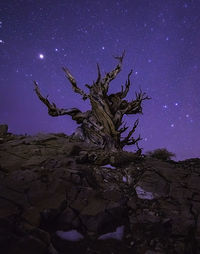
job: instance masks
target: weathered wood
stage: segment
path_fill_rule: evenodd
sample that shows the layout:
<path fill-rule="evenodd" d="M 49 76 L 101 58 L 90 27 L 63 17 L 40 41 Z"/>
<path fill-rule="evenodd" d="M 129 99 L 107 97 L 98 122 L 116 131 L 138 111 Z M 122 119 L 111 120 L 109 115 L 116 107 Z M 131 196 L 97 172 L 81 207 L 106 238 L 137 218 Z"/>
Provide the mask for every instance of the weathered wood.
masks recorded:
<path fill-rule="evenodd" d="M 74 135 L 79 137 L 84 141 L 95 144 L 106 150 L 113 151 L 121 150 L 124 146 L 136 144 L 138 148 L 138 141 L 141 140 L 140 136 L 135 139 L 132 136 L 138 125 L 138 120 L 136 120 L 133 127 L 129 132 L 127 136 L 123 138 L 122 134 L 129 128 L 125 125 L 123 125 L 123 116 L 126 114 L 142 114 L 142 102 L 151 98 L 141 91 L 135 94 L 136 98 L 129 102 L 124 99 L 128 94 L 130 86 L 130 78 L 132 73 L 132 69 L 128 74 L 128 78 L 124 86 L 121 87 L 121 91 L 117 93 L 108 95 L 108 91 L 110 83 L 113 79 L 115 79 L 121 70 L 122 65 L 125 54 L 125 52 L 120 56 L 115 58 L 119 61 L 115 69 L 105 74 L 103 78 L 102 77 L 99 65 L 97 63 L 97 80 L 91 85 L 85 85 L 89 90 L 88 94 L 78 87 L 75 79 L 67 68 L 63 68 L 67 78 L 70 82 L 74 91 L 82 96 L 83 100 L 90 99 L 91 110 L 84 112 L 76 108 L 66 109 L 58 109 L 55 103 L 50 103 L 48 99 L 42 96 L 39 89 L 38 85 L 34 80 L 35 87 L 35 91 L 39 99 L 47 106 L 49 115 L 53 116 L 68 115 L 72 116 L 72 119 L 76 121 L 80 125 Z"/>

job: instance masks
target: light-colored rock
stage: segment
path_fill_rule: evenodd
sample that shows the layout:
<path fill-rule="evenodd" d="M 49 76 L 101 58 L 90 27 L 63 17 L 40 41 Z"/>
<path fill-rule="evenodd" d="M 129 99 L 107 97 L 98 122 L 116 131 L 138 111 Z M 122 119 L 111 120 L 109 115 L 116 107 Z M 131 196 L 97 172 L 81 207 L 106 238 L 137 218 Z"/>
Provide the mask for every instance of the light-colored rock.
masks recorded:
<path fill-rule="evenodd" d="M 57 231 L 56 232 L 56 233 L 61 239 L 74 242 L 82 240 L 84 237 L 83 235 L 76 230 L 64 231 L 59 230 Z"/>
<path fill-rule="evenodd" d="M 142 199 L 146 199 L 151 200 L 155 198 L 153 194 L 153 193 L 146 191 L 139 186 L 136 186 L 135 188 L 138 198 Z"/>

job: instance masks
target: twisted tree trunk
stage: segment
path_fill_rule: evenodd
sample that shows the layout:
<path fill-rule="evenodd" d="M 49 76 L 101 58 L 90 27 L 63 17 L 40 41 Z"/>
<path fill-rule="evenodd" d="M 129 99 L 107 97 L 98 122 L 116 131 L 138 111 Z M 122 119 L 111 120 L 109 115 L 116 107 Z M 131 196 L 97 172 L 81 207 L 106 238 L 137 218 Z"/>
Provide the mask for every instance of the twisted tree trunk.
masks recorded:
<path fill-rule="evenodd" d="M 115 57 L 118 61 L 116 68 L 110 72 L 106 73 L 104 77 L 101 76 L 99 65 L 97 63 L 98 75 L 97 80 L 91 85 L 85 84 L 90 93 L 86 93 L 78 87 L 76 81 L 67 68 L 63 68 L 67 78 L 70 82 L 74 91 L 75 92 L 81 95 L 83 100 L 90 99 L 91 110 L 82 113 L 78 108 L 64 109 L 60 109 L 56 107 L 55 103 L 50 103 L 48 99 L 42 96 L 39 90 L 38 84 L 34 81 L 35 87 L 35 91 L 39 99 L 47 106 L 49 115 L 54 116 L 69 115 L 80 125 L 74 135 L 89 143 L 93 143 L 106 150 L 113 151 L 122 150 L 125 145 L 130 145 L 137 144 L 138 141 L 141 140 L 140 136 L 135 139 L 132 136 L 138 124 L 138 120 L 135 121 L 134 125 L 126 137 L 122 138 L 122 133 L 129 129 L 123 123 L 122 119 L 124 115 L 142 113 L 142 106 L 141 104 L 143 100 L 150 99 L 146 94 L 141 91 L 136 94 L 136 99 L 129 102 L 124 99 L 129 92 L 130 84 L 130 78 L 132 71 L 132 69 L 128 75 L 128 79 L 125 85 L 121 87 L 121 91 L 117 93 L 108 95 L 109 83 L 120 73 L 125 52 L 119 57 Z"/>

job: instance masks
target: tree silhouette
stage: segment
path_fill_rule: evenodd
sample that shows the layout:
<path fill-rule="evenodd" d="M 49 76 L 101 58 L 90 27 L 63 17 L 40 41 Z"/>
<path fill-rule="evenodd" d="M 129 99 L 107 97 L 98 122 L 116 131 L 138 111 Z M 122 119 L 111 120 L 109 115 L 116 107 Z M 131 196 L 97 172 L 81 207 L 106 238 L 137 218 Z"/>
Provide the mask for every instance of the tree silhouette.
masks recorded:
<path fill-rule="evenodd" d="M 46 98 L 41 95 L 37 82 L 34 80 L 35 89 L 34 89 L 39 99 L 47 106 L 49 115 L 54 116 L 69 115 L 80 125 L 73 135 L 89 143 L 93 143 L 106 150 L 113 151 L 117 151 L 122 150 L 124 146 L 134 144 L 138 145 L 138 141 L 141 140 L 140 136 L 135 139 L 132 136 L 138 125 L 138 118 L 135 122 L 132 128 L 126 137 L 122 137 L 122 135 L 128 128 L 122 119 L 124 115 L 141 114 L 142 112 L 142 101 L 150 98 L 140 90 L 139 94 L 135 92 L 136 98 L 129 102 L 125 99 L 129 91 L 130 85 L 130 77 L 132 73 L 132 69 L 128 74 L 128 78 L 124 87 L 122 84 L 120 92 L 108 95 L 108 91 L 110 83 L 118 75 L 121 70 L 122 64 L 124 58 L 125 52 L 123 52 L 122 56 L 114 57 L 119 61 L 115 69 L 107 73 L 102 77 L 98 63 L 97 65 L 98 74 L 96 82 L 91 85 L 85 84 L 89 91 L 90 92 L 86 93 L 78 87 L 75 79 L 67 68 L 63 68 L 67 78 L 70 82 L 75 93 L 81 94 L 83 100 L 90 100 L 91 110 L 84 112 L 76 108 L 62 109 L 64 108 L 58 109 L 55 103 L 50 103 L 47 97 Z"/>

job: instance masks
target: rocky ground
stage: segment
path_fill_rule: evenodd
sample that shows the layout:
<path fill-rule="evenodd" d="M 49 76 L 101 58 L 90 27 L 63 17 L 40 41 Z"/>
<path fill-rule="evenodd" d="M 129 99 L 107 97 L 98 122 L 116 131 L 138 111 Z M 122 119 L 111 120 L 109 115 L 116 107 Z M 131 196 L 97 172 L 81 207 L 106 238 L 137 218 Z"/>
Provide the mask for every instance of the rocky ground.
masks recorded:
<path fill-rule="evenodd" d="M 35 136 L 14 135 L 7 132 L 7 128 L 1 126 L 0 131 L 0 249 L 2 254 L 68 254 L 79 253 L 98 254 L 102 253 L 113 254 L 121 253 L 142 254 L 196 254 L 200 252 L 200 159 L 192 159 L 179 162 L 170 161 L 166 162 L 126 152 L 115 154 L 109 154 L 97 149 L 97 147 L 73 140 L 64 134 L 39 134 Z"/>

